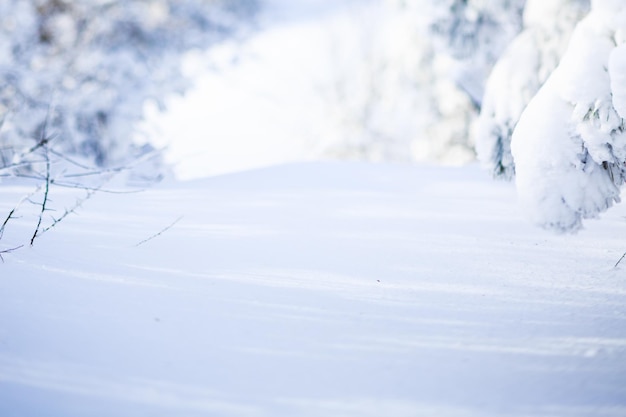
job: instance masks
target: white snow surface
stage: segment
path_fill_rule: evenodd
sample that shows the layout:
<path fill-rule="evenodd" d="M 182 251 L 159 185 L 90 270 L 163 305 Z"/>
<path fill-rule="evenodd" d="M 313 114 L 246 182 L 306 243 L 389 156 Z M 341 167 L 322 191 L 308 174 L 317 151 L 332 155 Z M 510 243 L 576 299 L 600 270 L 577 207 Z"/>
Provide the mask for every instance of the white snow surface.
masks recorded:
<path fill-rule="evenodd" d="M 182 183 L 167 183 L 141 193 L 123 195 L 100 193 L 85 203 L 82 210 L 36 240 L 34 245 L 5 255 L 0 271 L 0 416 L 316 416 L 392 417 L 426 416 L 626 416 L 626 262 L 613 267 L 624 251 L 626 205 L 619 205 L 577 235 L 553 235 L 528 225 L 516 208 L 515 191 L 511 184 L 495 183 L 476 167 L 446 168 L 342 162 L 294 164 Z M 24 243 L 34 227 L 33 217 L 25 213 L 9 222 L 0 250 Z M 0 189 L 0 212 L 7 213 L 28 189 L 6 183 Z M 136 246 L 181 216 L 181 220 L 155 238 Z M 65 196 L 58 193 L 50 197 L 59 205 Z"/>

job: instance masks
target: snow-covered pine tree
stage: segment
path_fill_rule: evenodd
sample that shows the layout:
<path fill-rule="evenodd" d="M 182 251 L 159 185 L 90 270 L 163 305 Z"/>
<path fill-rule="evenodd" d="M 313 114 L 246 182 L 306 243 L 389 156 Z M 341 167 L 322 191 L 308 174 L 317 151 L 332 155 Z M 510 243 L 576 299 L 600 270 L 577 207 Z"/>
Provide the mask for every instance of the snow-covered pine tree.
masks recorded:
<path fill-rule="evenodd" d="M 99 165 L 122 164 L 142 149 L 131 141 L 134 123 L 141 119 L 144 104 L 148 99 L 161 105 L 166 95 L 184 90 L 189 84 L 182 76 L 179 63 L 182 54 L 193 48 L 204 48 L 223 37 L 234 33 L 243 19 L 255 12 L 257 0 L 4 0 L 0 4 L 0 168 L 17 165 L 24 168 L 19 159 L 39 138 L 43 129 L 55 135 L 54 145 L 61 153 L 85 158 Z"/>
<path fill-rule="evenodd" d="M 512 179 L 516 170 L 510 148 L 511 136 L 523 110 L 556 67 L 566 47 L 574 27 L 589 10 L 589 0 L 527 0 L 524 12 L 524 29 L 507 48 L 494 67 L 487 81 L 481 109 L 475 130 L 477 155 L 482 164 L 497 178 Z"/>
<path fill-rule="evenodd" d="M 626 99 L 626 2 L 622 0 L 593 0 L 590 14 L 579 23 L 573 33 L 568 48 L 558 66 L 523 112 L 513 134 L 511 147 L 516 167 L 516 181 L 521 202 L 533 220 L 544 227 L 561 231 L 575 231 L 581 227 L 583 219 L 595 217 L 619 200 L 620 188 L 626 179 Z"/>

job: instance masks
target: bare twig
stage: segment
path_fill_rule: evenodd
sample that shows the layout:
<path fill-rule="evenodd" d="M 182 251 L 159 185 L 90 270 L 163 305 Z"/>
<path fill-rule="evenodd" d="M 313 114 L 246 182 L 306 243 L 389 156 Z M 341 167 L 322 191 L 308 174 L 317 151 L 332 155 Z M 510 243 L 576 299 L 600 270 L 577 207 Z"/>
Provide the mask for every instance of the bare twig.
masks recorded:
<path fill-rule="evenodd" d="M 46 162 L 46 173 L 44 187 L 44 191 L 43 200 L 41 204 L 41 210 L 38 219 L 37 226 L 34 233 L 31 238 L 30 243 L 31 247 L 34 244 L 34 240 L 38 235 L 41 225 L 44 213 L 45 213 L 49 197 L 49 193 L 51 181 L 50 174 L 50 162 L 49 155 L 47 151 L 47 146 L 44 145 L 44 149 L 46 150 L 45 156 Z"/>
<path fill-rule="evenodd" d="M 64 176 L 66 177 L 81 176 L 98 175 L 111 172 L 117 172 L 124 171 L 130 168 L 124 167 L 115 167 L 103 169 L 87 165 L 79 162 L 74 159 L 67 156 L 60 152 L 56 151 L 53 149 L 49 149 L 49 152 L 59 158 L 77 167 L 86 171 L 85 173 L 69 174 Z"/>
<path fill-rule="evenodd" d="M 53 217 L 53 222 L 48 226 L 42 229 L 39 234 L 40 235 L 46 232 L 54 227 L 59 223 L 64 220 L 67 216 L 76 212 L 82 205 L 86 201 L 92 197 L 98 190 L 96 189 L 89 189 L 83 198 L 76 200 L 75 204 L 70 209 L 66 209 L 60 217 L 56 218 Z"/>
<path fill-rule="evenodd" d="M 34 189 L 30 194 L 24 196 L 15 206 L 9 213 L 0 227 L 0 240 L 4 233 L 5 229 L 7 225 L 10 220 L 15 218 L 14 215 L 24 202 L 28 201 L 30 202 L 32 197 L 40 191 L 43 185 L 41 184 Z"/>
<path fill-rule="evenodd" d="M 121 190 L 107 189 L 100 187 L 102 186 L 94 187 L 87 186 L 76 182 L 63 182 L 53 179 L 50 183 L 58 187 L 78 189 L 88 191 L 96 191 L 104 193 L 115 194 L 132 194 L 142 192 L 146 190 L 144 188 L 140 189 L 130 190 Z"/>
<path fill-rule="evenodd" d="M 162 229 L 162 230 L 146 239 L 136 244 L 135 247 L 137 247 L 159 236 L 171 228 L 181 220 L 184 216 L 180 216 L 173 222 L 166 227 Z"/>
<path fill-rule="evenodd" d="M 4 259 L 2 255 L 10 253 L 24 246 L 22 245 L 8 249 L 2 250 L 0 252 L 0 262 L 1 260 L 3 264 L 4 263 Z"/>
<path fill-rule="evenodd" d="M 617 267 L 620 263 L 626 256 L 626 251 L 616 263 L 614 266 L 614 268 L 618 268 Z"/>
<path fill-rule="evenodd" d="M 32 247 L 36 239 L 76 212 L 96 193 L 127 194 L 145 191 L 144 187 L 128 190 L 110 186 L 109 190 L 105 187 L 116 176 L 153 157 L 158 151 L 147 153 L 125 165 L 105 168 L 94 166 L 78 158 L 71 157 L 56 149 L 53 142 L 59 135 L 49 130 L 53 107 L 49 104 L 44 122 L 37 135 L 26 149 L 16 150 L 12 147 L 6 148 L 12 152 L 6 152 L 0 147 L 0 178 L 11 177 L 35 181 L 34 190 L 23 197 L 4 219 L 0 217 L 0 241 L 13 219 L 17 219 L 22 213 L 24 202 L 28 202 L 36 206 L 33 220 L 36 225 L 29 242 Z M 75 202 L 67 207 L 59 214 L 53 213 L 49 217 L 48 212 L 55 212 L 51 196 L 60 188 L 77 189 Z M 160 235 L 177 223 L 180 218 L 156 234 L 136 245 L 138 246 Z M 4 251 L 0 251 L 0 255 L 21 248 L 24 245 Z"/>
<path fill-rule="evenodd" d="M 16 168 L 27 167 L 39 163 L 43 163 L 46 161 L 44 160 L 39 161 L 35 160 L 28 160 L 24 161 L 15 163 L 7 164 L 0 167 L 0 172 L 5 171 L 10 171 Z M 6 176 L 4 177 L 12 176 L 15 174 L 9 173 L 7 174 L 3 174 L 0 176 Z"/>
<path fill-rule="evenodd" d="M 6 226 L 9 221 L 10 220 L 14 218 L 14 216 L 13 216 L 17 208 L 17 206 L 11 210 L 1 226 L 0 227 L 0 240 L 3 237 Z"/>
<path fill-rule="evenodd" d="M 47 107 L 46 115 L 41 131 L 40 135 L 39 140 L 35 145 L 24 153 L 24 155 L 34 153 L 38 149 L 42 147 L 47 147 L 47 144 L 57 136 L 57 134 L 47 135 L 47 127 L 49 123 L 51 110 L 52 110 L 52 103 L 50 102 Z M 49 151 L 46 148 L 46 157 Z"/>

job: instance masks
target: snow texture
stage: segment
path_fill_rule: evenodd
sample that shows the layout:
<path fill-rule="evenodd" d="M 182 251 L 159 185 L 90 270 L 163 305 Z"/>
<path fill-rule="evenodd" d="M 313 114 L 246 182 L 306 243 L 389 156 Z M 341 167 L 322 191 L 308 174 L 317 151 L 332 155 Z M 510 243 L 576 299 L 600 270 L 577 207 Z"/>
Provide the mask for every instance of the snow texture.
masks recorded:
<path fill-rule="evenodd" d="M 613 104 L 614 91 L 619 107 L 625 86 L 621 74 L 611 79 L 612 70 L 620 65 L 622 46 L 616 45 L 626 19 L 626 5 L 622 2 L 593 2 L 591 13 L 577 25 L 567 50 L 557 68 L 523 113 L 513 134 L 512 148 L 517 174 L 517 184 L 522 204 L 536 223 L 548 228 L 564 231 L 576 231 L 582 226 L 582 219 L 595 217 L 619 200 L 619 189 L 625 178 L 626 150 L 626 135 L 624 121 Z"/>
<path fill-rule="evenodd" d="M 516 209 L 513 185 L 493 182 L 476 167 L 453 169 L 349 163 L 345 162 L 283 166 L 185 183 L 171 183 L 139 194 L 97 194 L 80 212 L 37 240 L 35 246 L 6 254 L 0 268 L 0 415 L 27 417 L 235 416 L 240 417 L 383 417 L 622 416 L 626 414 L 626 265 L 613 266 L 624 251 L 626 206 L 621 205 L 579 235 L 555 235 L 527 226 Z M 0 248 L 20 244 L 35 224 L 27 211 L 9 223 Z M 6 213 L 26 192 L 23 183 L 0 187 L 0 212 Z M 136 246 L 181 216 L 181 220 L 158 237 Z M 65 199 L 64 191 L 52 195 L 56 205 Z"/>

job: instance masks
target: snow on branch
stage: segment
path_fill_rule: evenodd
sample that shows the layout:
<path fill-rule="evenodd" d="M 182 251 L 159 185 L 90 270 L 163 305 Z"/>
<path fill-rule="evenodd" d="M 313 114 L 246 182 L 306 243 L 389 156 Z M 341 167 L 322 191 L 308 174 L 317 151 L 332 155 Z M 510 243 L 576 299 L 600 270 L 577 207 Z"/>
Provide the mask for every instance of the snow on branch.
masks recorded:
<path fill-rule="evenodd" d="M 515 176 L 515 166 L 510 147 L 512 134 L 523 111 L 532 98 L 554 70 L 564 52 L 574 27 L 589 10 L 589 0 L 528 0 L 525 7 L 524 18 L 524 29 L 509 45 L 494 67 L 487 81 L 481 112 L 476 125 L 476 146 L 478 159 L 495 177 L 510 180 Z"/>
<path fill-rule="evenodd" d="M 513 134 L 511 147 L 516 169 L 516 180 L 521 202 L 534 221 L 547 228 L 559 231 L 574 231 L 581 228 L 583 219 L 596 217 L 620 199 L 620 189 L 626 180 L 626 125 L 624 119 L 624 92 L 626 88 L 624 73 L 626 58 L 626 4 L 622 1 L 598 0 L 593 2 L 591 13 L 576 26 L 568 48 L 556 69 L 523 112 Z"/>

